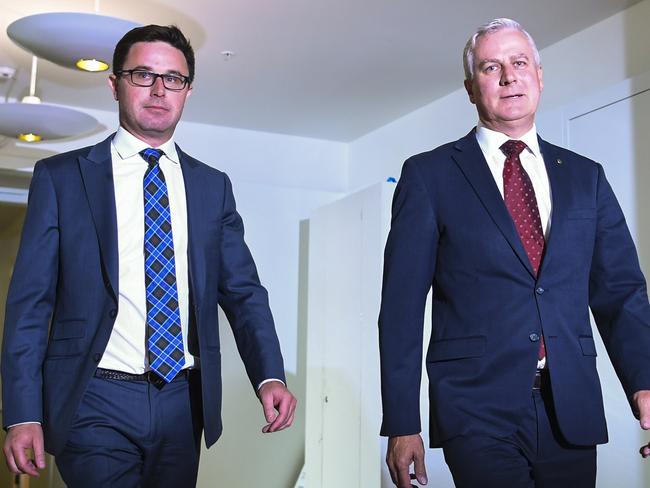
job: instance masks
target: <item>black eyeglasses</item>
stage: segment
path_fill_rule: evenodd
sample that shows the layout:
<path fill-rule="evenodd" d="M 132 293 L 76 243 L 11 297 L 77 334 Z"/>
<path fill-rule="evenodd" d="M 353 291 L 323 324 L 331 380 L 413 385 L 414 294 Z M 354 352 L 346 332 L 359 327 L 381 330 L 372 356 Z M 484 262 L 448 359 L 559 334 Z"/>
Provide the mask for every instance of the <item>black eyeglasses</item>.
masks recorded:
<path fill-rule="evenodd" d="M 161 74 L 143 70 L 139 70 L 122 70 L 115 74 L 119 76 L 128 75 L 132 84 L 142 87 L 148 87 L 153 86 L 157 78 L 161 78 L 163 85 L 167 90 L 174 91 L 182 91 L 189 83 L 189 77 L 173 74 Z"/>

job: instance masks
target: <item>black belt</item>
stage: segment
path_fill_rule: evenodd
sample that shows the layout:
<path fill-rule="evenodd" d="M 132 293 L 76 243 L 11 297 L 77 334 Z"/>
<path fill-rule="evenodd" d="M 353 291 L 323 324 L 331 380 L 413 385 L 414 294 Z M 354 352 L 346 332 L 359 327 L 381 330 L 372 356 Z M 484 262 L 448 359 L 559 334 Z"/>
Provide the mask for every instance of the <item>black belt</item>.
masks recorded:
<path fill-rule="evenodd" d="M 545 387 L 549 384 L 549 376 L 548 372 L 546 368 L 542 369 L 537 369 L 535 375 L 532 390 L 540 390 Z"/>
<path fill-rule="evenodd" d="M 138 381 L 151 383 L 158 388 L 162 388 L 166 383 L 158 374 L 153 371 L 148 371 L 141 374 L 136 374 L 101 368 L 96 368 L 94 376 L 98 378 L 122 381 Z M 192 369 L 188 368 L 181 370 L 171 381 L 171 382 L 183 380 L 188 378 Z"/>

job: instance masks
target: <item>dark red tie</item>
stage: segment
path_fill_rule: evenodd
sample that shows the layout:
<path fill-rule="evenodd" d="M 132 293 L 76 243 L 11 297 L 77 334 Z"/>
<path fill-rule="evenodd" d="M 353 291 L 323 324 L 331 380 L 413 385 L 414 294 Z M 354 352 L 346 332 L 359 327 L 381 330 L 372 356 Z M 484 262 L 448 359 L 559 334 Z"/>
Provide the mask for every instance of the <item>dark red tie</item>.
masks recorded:
<path fill-rule="evenodd" d="M 508 140 L 500 148 L 506 156 L 503 172 L 504 190 L 504 200 L 530 262 L 535 276 L 537 276 L 544 252 L 545 242 L 536 197 L 532 183 L 521 163 L 519 155 L 527 147 L 524 142 L 517 140 Z M 540 360 L 545 357 L 545 349 L 543 337 L 540 342 L 540 348 L 538 357 Z"/>

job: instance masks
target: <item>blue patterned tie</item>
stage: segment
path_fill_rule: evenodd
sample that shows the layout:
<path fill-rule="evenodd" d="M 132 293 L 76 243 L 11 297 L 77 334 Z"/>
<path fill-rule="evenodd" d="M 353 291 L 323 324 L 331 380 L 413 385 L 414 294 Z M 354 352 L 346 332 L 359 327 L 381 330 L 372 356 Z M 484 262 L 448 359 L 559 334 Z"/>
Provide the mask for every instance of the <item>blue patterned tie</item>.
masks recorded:
<path fill-rule="evenodd" d="M 174 252 L 169 201 L 165 179 L 158 163 L 164 151 L 148 148 L 139 153 L 149 164 L 144 177 L 144 197 L 145 227 L 144 242 L 147 315 L 147 335 L 148 357 L 151 370 L 155 372 L 166 382 L 171 381 L 182 368 L 185 363 L 176 279 Z"/>

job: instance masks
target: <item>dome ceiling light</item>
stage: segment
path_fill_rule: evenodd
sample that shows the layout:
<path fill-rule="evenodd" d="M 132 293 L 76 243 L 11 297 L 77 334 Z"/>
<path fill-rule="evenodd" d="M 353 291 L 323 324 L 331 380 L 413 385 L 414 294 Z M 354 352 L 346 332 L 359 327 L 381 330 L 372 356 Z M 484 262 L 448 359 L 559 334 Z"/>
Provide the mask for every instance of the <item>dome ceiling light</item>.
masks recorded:
<path fill-rule="evenodd" d="M 86 113 L 63 107 L 41 103 L 40 97 L 35 96 L 37 64 L 37 57 L 33 55 L 29 95 L 23 98 L 21 102 L 5 103 L 0 103 L 0 134 L 27 142 L 37 142 L 43 140 L 56 139 L 74 136 L 90 131 L 97 127 L 98 121 Z"/>
<path fill-rule="evenodd" d="M 98 14 L 99 2 L 95 1 L 95 13 L 58 12 L 35 14 L 21 18 L 11 23 L 7 29 L 8 36 L 19 46 L 37 56 L 64 67 L 92 72 L 105 71 L 109 68 L 114 48 L 118 41 L 130 30 L 141 25 L 131 21 Z"/>

